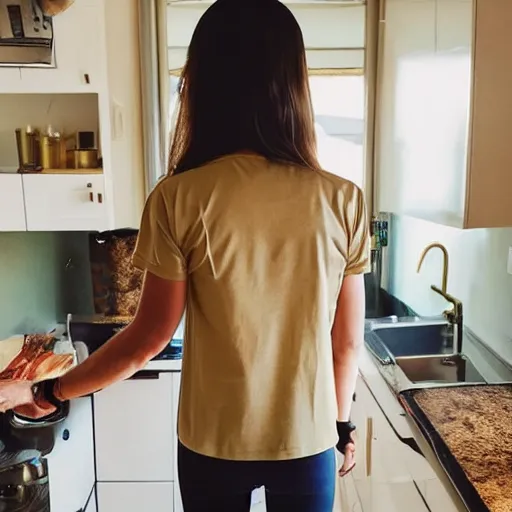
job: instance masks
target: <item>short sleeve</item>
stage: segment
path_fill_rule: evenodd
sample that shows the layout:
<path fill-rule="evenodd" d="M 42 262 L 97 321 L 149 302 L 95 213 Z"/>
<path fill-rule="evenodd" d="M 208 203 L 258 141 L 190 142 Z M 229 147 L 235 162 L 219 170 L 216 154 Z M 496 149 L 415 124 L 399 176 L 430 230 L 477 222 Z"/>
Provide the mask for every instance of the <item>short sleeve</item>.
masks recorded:
<path fill-rule="evenodd" d="M 136 247 L 132 259 L 133 265 L 140 270 L 148 271 L 164 279 L 179 281 L 185 280 L 187 275 L 186 262 L 171 228 L 171 218 L 169 214 L 172 210 L 168 202 L 173 199 L 165 197 L 165 189 L 161 182 L 151 193 L 145 205 Z"/>
<path fill-rule="evenodd" d="M 355 204 L 355 208 L 352 210 L 353 214 L 352 224 L 353 228 L 349 238 L 348 259 L 345 271 L 345 275 L 351 275 L 368 273 L 371 269 L 370 245 L 369 226 L 366 206 L 363 193 L 360 189 L 357 189 Z"/>

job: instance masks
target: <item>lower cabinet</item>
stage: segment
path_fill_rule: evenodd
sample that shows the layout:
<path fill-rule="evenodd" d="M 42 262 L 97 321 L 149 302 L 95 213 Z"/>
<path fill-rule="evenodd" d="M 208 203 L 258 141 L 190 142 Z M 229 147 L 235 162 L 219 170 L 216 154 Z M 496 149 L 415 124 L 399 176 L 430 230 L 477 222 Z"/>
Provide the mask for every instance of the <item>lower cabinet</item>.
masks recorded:
<path fill-rule="evenodd" d="M 102 482 L 174 482 L 174 455 L 176 439 L 176 429 L 173 402 L 173 373 L 141 372 L 133 378 L 116 384 L 96 394 L 94 400 L 96 461 L 97 469 L 97 481 Z"/>
<path fill-rule="evenodd" d="M 357 426 L 357 441 L 356 448 L 357 464 L 352 473 L 340 481 L 340 506 L 335 510 L 342 512 L 456 512 L 456 507 L 426 459 L 399 440 L 364 380 L 360 376 L 357 383 L 356 398 L 352 408 L 352 420 Z"/>
<path fill-rule="evenodd" d="M 94 490 L 86 507 L 85 512 L 98 512 L 97 502 L 96 495 L 96 491 Z"/>
<path fill-rule="evenodd" d="M 95 439 L 98 512 L 138 512 L 142 511 L 161 512 L 182 511 L 177 479 L 176 447 L 177 441 L 176 428 L 180 373 L 144 371 L 129 379 L 94 394 Z"/>
<path fill-rule="evenodd" d="M 140 512 L 144 511 L 153 512 L 171 512 L 173 507 L 173 483 L 168 482 L 120 483 L 101 483 L 97 483 L 98 512 Z"/>
<path fill-rule="evenodd" d="M 107 206 L 109 198 L 105 196 L 104 178 L 103 174 L 88 174 L 82 173 L 73 175 L 57 174 L 26 174 L 22 176 L 27 227 L 27 231 L 102 231 L 108 229 L 108 211 Z"/>
<path fill-rule="evenodd" d="M 21 174 L 14 174 L 0 173 L 0 204 L 5 215 L 0 215 L 0 231 L 27 231 L 23 191 L 22 180 Z"/>

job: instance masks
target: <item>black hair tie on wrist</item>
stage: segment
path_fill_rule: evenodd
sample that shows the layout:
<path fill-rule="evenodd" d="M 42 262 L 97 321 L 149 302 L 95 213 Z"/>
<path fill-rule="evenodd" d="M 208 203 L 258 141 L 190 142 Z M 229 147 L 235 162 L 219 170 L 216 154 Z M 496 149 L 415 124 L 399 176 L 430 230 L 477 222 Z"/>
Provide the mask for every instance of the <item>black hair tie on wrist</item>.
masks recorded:
<path fill-rule="evenodd" d="M 336 424 L 339 440 L 336 446 L 337 449 L 340 453 L 345 454 L 346 446 L 352 442 L 351 434 L 356 430 L 355 426 L 351 421 L 345 422 L 338 422 L 337 420 Z"/>

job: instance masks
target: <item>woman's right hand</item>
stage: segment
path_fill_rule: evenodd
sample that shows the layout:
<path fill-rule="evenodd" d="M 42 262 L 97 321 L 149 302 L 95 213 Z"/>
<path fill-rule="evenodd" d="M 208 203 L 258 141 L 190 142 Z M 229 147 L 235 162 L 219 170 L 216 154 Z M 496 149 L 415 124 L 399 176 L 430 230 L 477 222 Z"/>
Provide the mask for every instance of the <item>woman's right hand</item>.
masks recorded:
<path fill-rule="evenodd" d="M 354 439 L 345 446 L 345 450 L 343 455 L 344 457 L 343 463 L 341 467 L 338 471 L 339 476 L 342 477 L 346 475 L 351 472 L 354 468 L 356 464 L 355 459 L 356 448 Z"/>
<path fill-rule="evenodd" d="M 337 422 L 337 428 L 339 439 L 336 447 L 344 457 L 344 461 L 339 471 L 339 475 L 342 477 L 349 473 L 355 466 L 355 432 L 356 428 L 355 425 L 350 422 Z"/>

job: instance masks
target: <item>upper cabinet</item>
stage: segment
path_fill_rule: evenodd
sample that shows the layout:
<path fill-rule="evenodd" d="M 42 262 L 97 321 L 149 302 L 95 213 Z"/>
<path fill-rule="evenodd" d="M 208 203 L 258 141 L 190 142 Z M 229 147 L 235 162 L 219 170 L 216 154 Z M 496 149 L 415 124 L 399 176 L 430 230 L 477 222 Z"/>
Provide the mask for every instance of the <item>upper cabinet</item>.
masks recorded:
<path fill-rule="evenodd" d="M 138 0 L 78 0 L 52 19 L 54 57 L 52 66 L 0 67 L 0 161 L 0 231 L 91 231 L 122 228 L 135 228 L 139 226 L 146 193 L 143 160 L 138 22 Z M 82 131 L 94 133 L 94 145 L 100 162 L 83 167 L 74 159 L 59 158 L 59 164 L 35 173 L 16 175 L 19 166 L 15 129 L 27 131 L 29 126 L 32 131 L 46 132 L 48 126 L 65 136 L 66 140 L 80 140 L 72 135 Z M 94 200 L 89 199 L 91 192 Z"/>
<path fill-rule="evenodd" d="M 509 64 L 512 41 L 512 1 L 502 0 L 385 0 L 381 39 L 382 45 L 377 96 L 376 143 L 377 192 L 379 210 L 411 216 L 459 228 L 512 227 L 512 212 L 509 189 L 512 185 L 512 151 L 510 121 L 512 117 L 512 68 Z"/>
<path fill-rule="evenodd" d="M 105 32 L 102 0 L 81 0 L 62 13 L 52 18 L 53 29 L 54 63 L 52 67 L 22 67 L 0 68 L 0 77 L 17 74 L 15 93 L 48 93 L 99 92 L 105 84 Z M 12 79 L 6 82 L 2 79 L 0 83 L 0 92 L 14 92 L 11 88 L 13 84 Z"/>
<path fill-rule="evenodd" d="M 0 210 L 2 213 L 0 216 L 0 231 L 23 231 L 27 229 L 24 205 L 22 182 L 22 175 L 12 174 L 0 173 Z"/>

